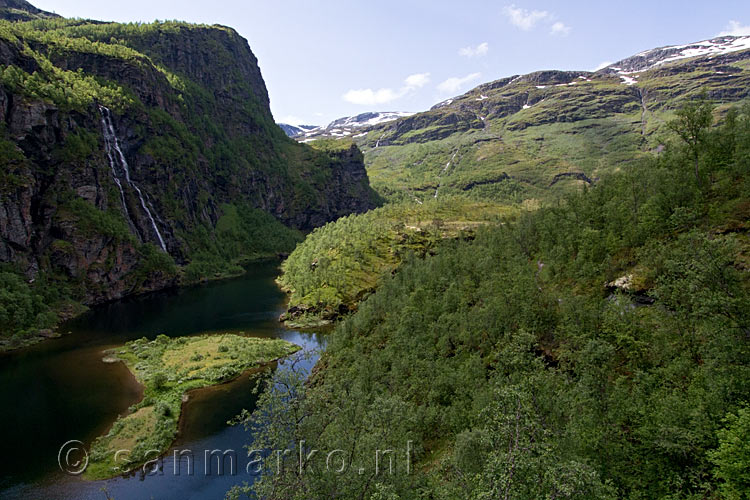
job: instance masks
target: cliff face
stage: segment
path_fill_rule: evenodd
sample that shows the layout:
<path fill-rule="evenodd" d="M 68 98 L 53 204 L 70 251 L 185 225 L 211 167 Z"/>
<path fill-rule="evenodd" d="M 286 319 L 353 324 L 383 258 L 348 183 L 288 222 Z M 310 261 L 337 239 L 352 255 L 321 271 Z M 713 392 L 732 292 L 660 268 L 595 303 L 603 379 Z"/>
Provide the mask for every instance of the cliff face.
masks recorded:
<path fill-rule="evenodd" d="M 306 230 L 353 212 L 361 212 L 374 206 L 375 196 L 369 185 L 360 151 L 334 152 L 318 151 L 287 138 L 271 117 L 268 96 L 258 65 L 246 41 L 231 29 L 170 23 L 139 26 L 55 20 L 42 27 L 1 22 L 0 39 L 0 263 L 11 263 L 32 281 L 41 272 L 70 284 L 81 302 L 95 303 L 166 286 L 176 281 L 172 262 L 187 264 L 215 240 L 216 226 L 227 204 L 264 210 L 289 227 Z"/>
<path fill-rule="evenodd" d="M 3 162 L 13 170 L 6 171 L 0 190 L 0 262 L 13 263 L 31 279 L 35 279 L 40 271 L 52 272 L 76 284 L 79 289 L 77 295 L 85 303 L 94 303 L 121 297 L 130 293 L 160 288 L 174 283 L 174 275 L 159 271 L 147 276 L 141 275 L 142 243 L 147 241 L 144 218 L 135 208 L 132 193 L 128 192 L 128 211 L 132 213 L 132 229 L 118 216 L 121 208 L 113 190 L 114 185 L 105 151 L 91 151 L 84 159 L 65 158 L 65 144 L 80 131 L 96 130 L 99 123 L 91 116 L 63 113 L 54 106 L 40 101 L 28 102 L 0 89 L 0 113 L 5 119 L 5 142 Z M 179 252 L 179 244 L 169 231 L 169 246 Z"/>

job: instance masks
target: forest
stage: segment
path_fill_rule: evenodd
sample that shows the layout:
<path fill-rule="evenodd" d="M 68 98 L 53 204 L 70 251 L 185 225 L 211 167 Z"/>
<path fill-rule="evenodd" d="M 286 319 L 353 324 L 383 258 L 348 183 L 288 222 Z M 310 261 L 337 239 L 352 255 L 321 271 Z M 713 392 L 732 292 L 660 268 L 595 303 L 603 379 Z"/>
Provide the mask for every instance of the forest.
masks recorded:
<path fill-rule="evenodd" d="M 750 300 L 750 105 L 720 114 L 706 98 L 686 104 L 669 124 L 670 140 L 659 154 L 623 164 L 600 182 L 534 211 L 523 211 L 513 223 L 482 225 L 472 239 L 445 239 L 430 253 L 406 256 L 398 271 L 383 277 L 376 291 L 336 326 L 318 366 L 306 382 L 303 371 L 280 371 L 268 381 L 256 410 L 243 416 L 242 423 L 257 433 L 249 446 L 258 449 L 293 449 L 280 468 L 275 454 L 264 462 L 266 473 L 252 485 L 234 488 L 229 496 L 277 499 L 337 498 L 402 499 L 574 498 L 579 499 L 747 499 L 750 492 Z M 379 466 L 376 450 L 393 450 L 400 460 L 393 468 Z M 327 467 L 326 452 L 344 449 L 345 469 Z M 404 450 L 411 452 L 411 467 L 403 467 Z M 359 238 L 367 240 L 365 225 Z"/>

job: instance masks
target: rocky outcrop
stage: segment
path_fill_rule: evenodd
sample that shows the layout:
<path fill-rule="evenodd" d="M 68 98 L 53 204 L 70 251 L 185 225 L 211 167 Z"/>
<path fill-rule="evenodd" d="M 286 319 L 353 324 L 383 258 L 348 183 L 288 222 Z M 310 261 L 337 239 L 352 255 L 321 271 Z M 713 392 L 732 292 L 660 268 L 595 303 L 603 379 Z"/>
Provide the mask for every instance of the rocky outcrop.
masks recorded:
<path fill-rule="evenodd" d="M 0 0 L 0 19 L 12 21 L 27 21 L 35 19 L 60 17 L 56 14 L 44 11 L 35 7 L 24 0 Z"/>
<path fill-rule="evenodd" d="M 352 144 L 349 148 L 326 152 L 327 156 L 330 160 L 330 175 L 325 185 L 325 189 L 318 192 L 315 206 L 311 204 L 310 209 L 286 214 L 282 212 L 276 214 L 278 218 L 290 226 L 306 229 L 312 229 L 345 215 L 362 212 L 364 207 L 375 207 L 377 202 L 377 196 L 369 189 L 369 182 L 365 168 L 363 154 L 356 145 Z"/>
<path fill-rule="evenodd" d="M 447 111 L 430 111 L 399 119 L 388 123 L 378 128 L 379 132 L 382 132 L 382 138 L 377 141 L 379 146 L 398 145 L 413 143 L 420 143 L 442 139 L 458 132 L 464 132 L 472 129 L 479 130 L 485 126 L 476 113 L 469 110 L 460 109 Z"/>
<path fill-rule="evenodd" d="M 469 183 L 462 186 L 461 189 L 464 191 L 468 191 L 478 186 L 495 184 L 503 182 L 511 179 L 507 173 L 503 172 L 500 176 L 492 179 L 488 179 L 473 181 Z"/>

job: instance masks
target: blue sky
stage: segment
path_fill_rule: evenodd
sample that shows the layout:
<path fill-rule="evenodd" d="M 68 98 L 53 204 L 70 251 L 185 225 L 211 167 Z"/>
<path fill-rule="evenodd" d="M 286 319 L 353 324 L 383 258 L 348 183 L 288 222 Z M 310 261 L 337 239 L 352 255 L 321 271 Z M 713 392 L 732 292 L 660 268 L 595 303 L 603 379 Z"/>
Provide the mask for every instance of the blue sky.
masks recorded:
<path fill-rule="evenodd" d="M 506 1 L 379 0 L 366 2 L 330 0 L 249 1 L 233 0 L 131 0 L 116 2 L 103 0 L 30 0 L 35 6 L 66 16 L 125 22 L 171 19 L 232 26 L 247 39 L 258 60 L 270 94 L 272 110 L 277 121 L 324 124 L 337 118 L 367 111 L 422 111 L 442 100 L 464 92 L 483 82 L 543 69 L 591 70 L 606 62 L 613 62 L 650 48 L 702 40 L 724 33 L 750 34 L 750 2 L 714 0 L 710 2 L 660 1 Z"/>

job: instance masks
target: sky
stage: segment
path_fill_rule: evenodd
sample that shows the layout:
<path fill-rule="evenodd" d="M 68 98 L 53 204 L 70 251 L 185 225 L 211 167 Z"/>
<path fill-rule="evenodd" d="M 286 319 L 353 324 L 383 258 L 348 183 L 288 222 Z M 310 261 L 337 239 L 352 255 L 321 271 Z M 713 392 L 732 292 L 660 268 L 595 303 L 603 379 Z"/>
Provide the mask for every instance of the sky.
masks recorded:
<path fill-rule="evenodd" d="M 104 0 L 30 0 L 36 7 L 65 16 L 123 22 L 173 20 L 232 26 L 247 40 L 258 61 L 270 95 L 272 113 L 278 123 L 324 125 L 335 119 L 370 111 L 421 111 L 483 83 L 509 76 L 547 69 L 592 70 L 651 48 L 704 40 L 722 34 L 750 34 L 750 2 L 716 0 L 695 2 L 666 0 L 602 1 L 502 1 L 380 0 L 364 2 L 355 0 L 131 0 L 115 2 Z"/>

